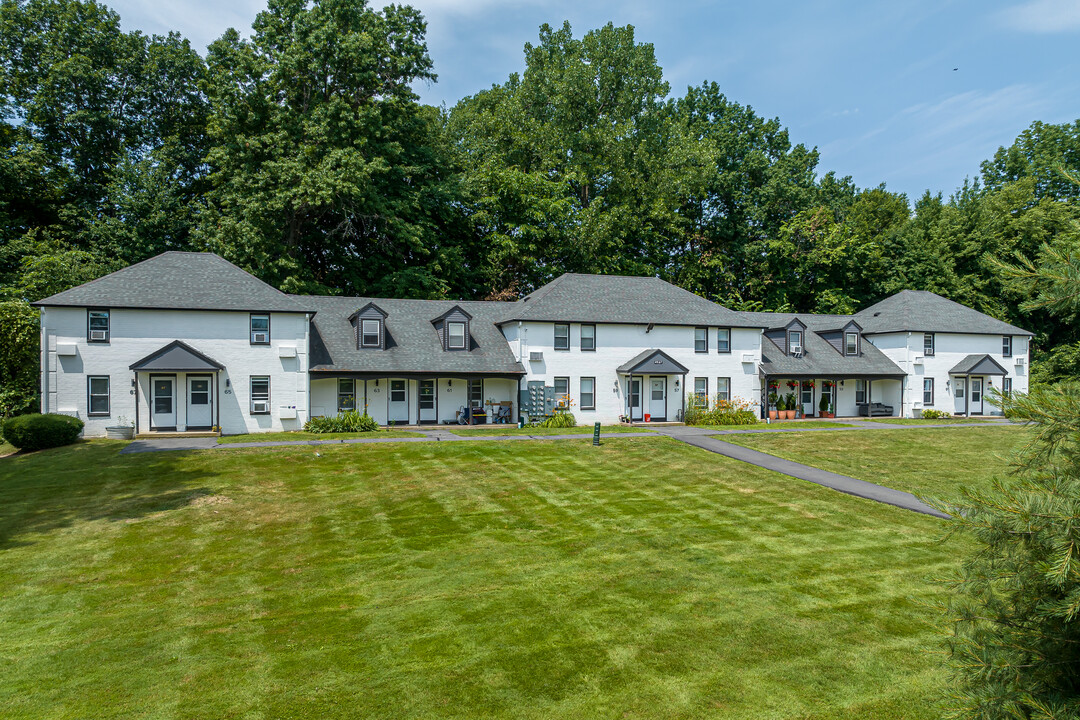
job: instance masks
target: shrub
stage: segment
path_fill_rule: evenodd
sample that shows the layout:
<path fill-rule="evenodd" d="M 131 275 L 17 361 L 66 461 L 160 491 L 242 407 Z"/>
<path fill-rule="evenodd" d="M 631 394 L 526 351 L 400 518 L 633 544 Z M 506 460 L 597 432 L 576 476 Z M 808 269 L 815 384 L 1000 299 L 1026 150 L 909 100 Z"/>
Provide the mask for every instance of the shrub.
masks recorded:
<path fill-rule="evenodd" d="M 334 416 L 314 417 L 309 419 L 304 425 L 304 429 L 309 432 L 318 434 L 329 433 L 358 432 L 376 432 L 379 428 L 378 424 L 370 415 L 354 410 L 349 410 Z"/>
<path fill-rule="evenodd" d="M 565 411 L 557 411 L 556 413 L 542 421 L 538 426 L 546 428 L 571 428 L 576 426 L 576 418 L 571 412 Z"/>
<path fill-rule="evenodd" d="M 923 409 L 921 416 L 924 419 L 952 419 L 952 414 L 946 411 L 933 409 Z"/>
<path fill-rule="evenodd" d="M 698 408 L 688 408 L 684 417 L 684 422 L 689 425 L 750 425 L 758 423 L 756 407 L 752 402 L 739 398 L 727 400 L 721 398 L 716 400 L 712 409 Z"/>
<path fill-rule="evenodd" d="M 56 414 L 28 414 L 10 418 L 2 424 L 3 439 L 18 449 L 30 451 L 62 446 L 72 443 L 77 440 L 84 427 L 83 421 L 75 417 Z"/>

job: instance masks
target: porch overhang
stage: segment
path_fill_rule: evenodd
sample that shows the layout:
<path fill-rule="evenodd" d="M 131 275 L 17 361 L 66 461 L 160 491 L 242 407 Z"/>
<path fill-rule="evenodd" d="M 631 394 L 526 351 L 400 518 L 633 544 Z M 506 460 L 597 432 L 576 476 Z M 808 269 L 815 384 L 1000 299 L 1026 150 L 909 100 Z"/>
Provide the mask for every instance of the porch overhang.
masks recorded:
<path fill-rule="evenodd" d="M 633 375 L 685 375 L 690 371 L 660 349 L 648 349 L 616 369 L 618 374 Z"/>
<path fill-rule="evenodd" d="M 170 372 L 215 373 L 223 370 L 224 366 L 183 342 L 176 340 L 145 357 L 129 366 L 130 370 L 137 372 Z"/>
<path fill-rule="evenodd" d="M 996 375 L 1003 376 L 1007 375 L 1007 371 L 988 354 L 973 354 L 967 356 L 948 371 L 950 375 L 966 376 L 967 375 Z"/>

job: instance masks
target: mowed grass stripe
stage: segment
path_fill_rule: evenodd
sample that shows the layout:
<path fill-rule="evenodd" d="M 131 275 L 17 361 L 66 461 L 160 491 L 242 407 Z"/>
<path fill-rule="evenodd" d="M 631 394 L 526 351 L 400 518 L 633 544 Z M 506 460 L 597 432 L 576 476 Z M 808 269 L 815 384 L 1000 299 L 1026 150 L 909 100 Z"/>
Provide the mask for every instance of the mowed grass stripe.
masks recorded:
<path fill-rule="evenodd" d="M 938 592 L 924 577 L 955 564 L 953 549 L 937 544 L 940 522 L 787 478 L 661 438 L 606 440 L 600 449 L 582 442 L 458 443 L 279 448 L 133 456 L 117 456 L 118 445 L 102 443 L 0 461 L 0 713 L 7 717 L 522 717 L 933 717 L 930 699 L 941 683 L 927 611 L 917 604 Z M 81 472 L 53 471 L 78 461 Z"/>

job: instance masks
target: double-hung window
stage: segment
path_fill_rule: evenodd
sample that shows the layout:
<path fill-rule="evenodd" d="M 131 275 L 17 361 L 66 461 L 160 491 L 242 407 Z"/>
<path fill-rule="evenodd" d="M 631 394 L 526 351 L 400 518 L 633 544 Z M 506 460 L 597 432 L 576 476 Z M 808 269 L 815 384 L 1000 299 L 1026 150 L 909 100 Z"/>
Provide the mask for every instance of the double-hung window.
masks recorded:
<path fill-rule="evenodd" d="M 88 332 L 87 341 L 93 343 L 108 343 L 110 340 L 110 310 L 90 310 L 88 313 Z"/>
<path fill-rule="evenodd" d="M 363 319 L 361 322 L 361 347 L 380 347 L 381 323 L 379 320 L 371 319 Z"/>
<path fill-rule="evenodd" d="M 270 378 L 267 376 L 252 376 L 250 379 L 250 413 L 254 415 L 259 414 L 270 414 Z"/>
<path fill-rule="evenodd" d="M 464 349 L 466 346 L 466 324 L 463 322 L 447 322 L 448 336 L 448 347 L 451 349 Z"/>
<path fill-rule="evenodd" d="M 932 333 L 924 333 L 924 356 L 933 356 L 935 353 L 935 335 Z"/>
<path fill-rule="evenodd" d="M 694 380 L 694 389 L 693 402 L 695 407 L 702 408 L 707 408 L 708 404 L 708 378 L 702 377 L 696 377 Z"/>
<path fill-rule="evenodd" d="M 789 350 L 790 354 L 797 357 L 802 355 L 803 351 L 802 335 L 802 331 L 791 331 L 789 334 Z"/>
<path fill-rule="evenodd" d="M 596 326 L 593 324 L 581 324 L 581 351 L 595 351 L 596 347 Z"/>
<path fill-rule="evenodd" d="M 861 405 L 867 403 L 867 384 L 865 380 L 856 380 L 856 404 Z"/>
<path fill-rule="evenodd" d="M 857 356 L 859 353 L 859 334 L 850 332 L 845 334 L 845 354 L 851 356 Z"/>
<path fill-rule="evenodd" d="M 934 382 L 933 378 L 924 378 L 923 383 L 923 404 L 926 406 L 934 406 Z"/>
<path fill-rule="evenodd" d="M 730 378 L 726 377 L 718 377 L 715 395 L 716 399 L 719 400 L 730 401 Z"/>
<path fill-rule="evenodd" d="M 570 398 L 569 391 L 569 377 L 556 377 L 554 380 L 555 401 L 557 406 L 564 407 L 569 407 Z"/>
<path fill-rule="evenodd" d="M 1004 357 L 1012 357 L 1012 336 L 1002 336 L 1002 353 Z"/>
<path fill-rule="evenodd" d="M 337 402 L 338 412 L 342 412 L 351 411 L 356 409 L 356 395 L 355 391 L 356 381 L 352 378 L 338 378 L 338 398 Z"/>
<path fill-rule="evenodd" d="M 554 350 L 569 350 L 570 346 L 569 337 L 569 324 L 554 324 Z"/>
<path fill-rule="evenodd" d="M 88 416 L 108 416 L 110 413 L 110 380 L 109 376 L 90 376 L 88 379 Z"/>
<path fill-rule="evenodd" d="M 580 410 L 591 410 L 595 409 L 595 377 L 582 377 L 580 380 Z"/>
<path fill-rule="evenodd" d="M 255 345 L 266 345 L 270 343 L 270 316 L 267 314 L 251 314 L 249 321 L 250 344 Z"/>
<path fill-rule="evenodd" d="M 708 345 L 707 339 L 708 331 L 707 327 L 695 327 L 695 353 L 707 353 L 708 351 L 707 345 Z"/>
<path fill-rule="evenodd" d="M 730 340 L 731 330 L 728 328 L 717 328 L 717 353 L 731 353 L 731 344 Z"/>

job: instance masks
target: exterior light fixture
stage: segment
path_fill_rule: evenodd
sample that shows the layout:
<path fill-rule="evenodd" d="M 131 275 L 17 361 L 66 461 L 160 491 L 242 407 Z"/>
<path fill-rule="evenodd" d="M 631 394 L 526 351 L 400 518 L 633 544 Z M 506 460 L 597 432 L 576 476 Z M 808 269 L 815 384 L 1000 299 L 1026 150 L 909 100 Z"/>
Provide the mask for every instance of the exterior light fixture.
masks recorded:
<path fill-rule="evenodd" d="M 675 381 L 674 387 L 675 391 L 678 391 L 680 387 L 680 382 L 678 378 Z"/>

